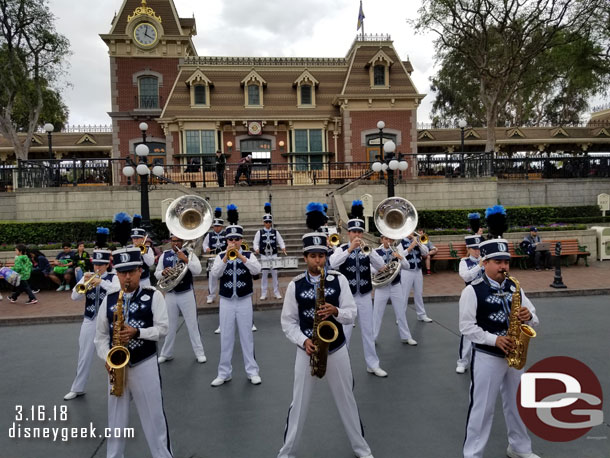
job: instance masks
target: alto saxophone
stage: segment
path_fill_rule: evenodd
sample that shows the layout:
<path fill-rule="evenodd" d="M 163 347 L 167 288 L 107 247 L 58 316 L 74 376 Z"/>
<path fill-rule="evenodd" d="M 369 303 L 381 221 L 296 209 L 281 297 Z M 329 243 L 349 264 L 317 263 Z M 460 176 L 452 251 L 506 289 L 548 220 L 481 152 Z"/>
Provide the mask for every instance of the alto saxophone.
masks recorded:
<path fill-rule="evenodd" d="M 314 319 L 312 340 L 315 350 L 310 357 L 311 375 L 316 376 L 320 378 L 324 377 L 326 370 L 329 344 L 333 342 L 338 338 L 339 332 L 337 326 L 332 322 L 328 320 L 323 320 L 319 317 L 318 312 L 325 303 L 325 270 L 321 266 L 320 271 L 320 279 L 316 291 L 316 302 L 314 312 Z"/>
<path fill-rule="evenodd" d="M 130 353 L 128 349 L 120 343 L 120 333 L 124 326 L 123 299 L 124 290 L 120 290 L 115 311 L 113 315 L 113 326 L 112 347 L 107 356 L 106 363 L 111 368 L 110 375 L 110 383 L 111 387 L 110 394 L 118 397 L 122 396 L 127 378 L 127 365 L 130 359 Z"/>
<path fill-rule="evenodd" d="M 519 370 L 523 368 L 526 363 L 528 347 L 530 339 L 536 337 L 536 332 L 531 326 L 521 323 L 518 317 L 519 312 L 521 308 L 521 301 L 520 284 L 516 278 L 509 276 L 508 272 L 504 272 L 505 277 L 515 283 L 516 288 L 512 296 L 512 301 L 508 331 L 507 336 L 511 338 L 515 345 L 514 349 L 507 354 L 506 359 L 509 366 Z"/>

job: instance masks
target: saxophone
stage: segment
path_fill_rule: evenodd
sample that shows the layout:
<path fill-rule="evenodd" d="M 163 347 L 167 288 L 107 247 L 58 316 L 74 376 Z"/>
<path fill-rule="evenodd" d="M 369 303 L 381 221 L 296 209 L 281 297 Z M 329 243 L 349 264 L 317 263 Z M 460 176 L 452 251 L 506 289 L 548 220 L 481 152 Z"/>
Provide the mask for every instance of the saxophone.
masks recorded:
<path fill-rule="evenodd" d="M 507 336 L 511 338 L 515 344 L 515 348 L 507 354 L 506 359 L 509 366 L 519 370 L 523 368 L 526 363 L 529 340 L 536 337 L 536 332 L 531 326 L 521 323 L 518 317 L 518 314 L 521 308 L 521 301 L 520 284 L 516 278 L 509 276 L 508 272 L 504 272 L 505 277 L 515 283 L 516 288 L 512 296 L 512 301 L 508 331 Z"/>
<path fill-rule="evenodd" d="M 112 347 L 107 356 L 106 363 L 111 368 L 110 375 L 110 383 L 111 387 L 110 394 L 118 397 L 122 396 L 127 378 L 127 365 L 130 359 L 130 353 L 128 349 L 120 343 L 120 332 L 124 326 L 123 299 L 124 290 L 120 290 L 115 311 L 113 315 L 113 326 Z"/>
<path fill-rule="evenodd" d="M 323 320 L 319 317 L 318 313 L 320 309 L 325 303 L 325 270 L 321 266 L 320 271 L 320 279 L 316 291 L 316 302 L 314 312 L 314 319 L 312 340 L 315 350 L 310 357 L 311 375 L 323 378 L 326 372 L 329 344 L 336 340 L 339 334 L 337 326 L 332 322 L 328 320 Z"/>

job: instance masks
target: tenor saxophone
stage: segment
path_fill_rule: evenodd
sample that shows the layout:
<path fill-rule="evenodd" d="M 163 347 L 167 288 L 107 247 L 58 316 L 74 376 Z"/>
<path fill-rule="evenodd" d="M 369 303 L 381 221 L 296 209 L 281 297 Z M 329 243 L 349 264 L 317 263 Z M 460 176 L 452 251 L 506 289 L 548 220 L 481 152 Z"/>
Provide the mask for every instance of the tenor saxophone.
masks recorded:
<path fill-rule="evenodd" d="M 507 354 L 506 359 L 509 366 L 519 370 L 523 368 L 526 363 L 529 340 L 536 337 L 536 332 L 531 326 L 521 323 L 518 317 L 519 312 L 521 308 L 521 301 L 520 282 L 515 278 L 509 276 L 508 272 L 504 272 L 505 277 L 513 282 L 516 288 L 512 296 L 512 301 L 508 331 L 507 336 L 511 338 L 515 345 L 514 349 Z"/>
<path fill-rule="evenodd" d="M 124 290 L 121 290 L 118 297 L 115 311 L 113 315 L 113 326 L 112 347 L 109 352 L 106 359 L 107 365 L 111 368 L 110 373 L 110 383 L 111 387 L 110 394 L 118 397 L 122 396 L 127 378 L 127 368 L 130 358 L 130 353 L 128 349 L 120 343 L 120 333 L 124 326 L 123 299 Z"/>
<path fill-rule="evenodd" d="M 324 268 L 320 268 L 320 279 L 316 291 L 316 301 L 314 313 L 314 319 L 312 340 L 315 350 L 310 357 L 311 375 L 316 376 L 320 378 L 324 377 L 326 371 L 329 345 L 337 339 L 339 334 L 337 326 L 332 322 L 328 320 L 323 320 L 319 317 L 318 312 L 325 303 L 325 272 Z"/>

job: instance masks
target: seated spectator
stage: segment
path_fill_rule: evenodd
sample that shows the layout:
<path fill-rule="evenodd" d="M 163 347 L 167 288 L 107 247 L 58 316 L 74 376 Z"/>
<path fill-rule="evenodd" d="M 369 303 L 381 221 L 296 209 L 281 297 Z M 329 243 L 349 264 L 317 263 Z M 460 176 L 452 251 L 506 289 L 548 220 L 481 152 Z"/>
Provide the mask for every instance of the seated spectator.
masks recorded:
<path fill-rule="evenodd" d="M 30 249 L 28 253 L 33 266 L 33 268 L 30 279 L 30 282 L 34 295 L 41 290 L 44 283 L 44 279 L 49 278 L 52 270 L 50 263 L 44 254 L 37 249 Z"/>
<path fill-rule="evenodd" d="M 68 291 L 72 288 L 70 286 L 74 273 L 74 258 L 75 254 L 71 247 L 71 242 L 65 242 L 62 244 L 63 250 L 56 257 L 56 259 L 51 262 L 53 269 L 49 277 L 51 280 L 59 286 L 55 291 Z"/>
<path fill-rule="evenodd" d="M 18 244 L 15 248 L 16 255 L 14 269 L 21 277 L 21 280 L 19 284 L 15 289 L 14 293 L 9 298 L 10 302 L 15 303 L 22 292 L 24 292 L 28 295 L 29 299 L 25 304 L 35 304 L 38 302 L 29 285 L 28 281 L 30 277 L 32 269 L 32 264 L 27 254 L 27 247 L 22 244 Z"/>
<path fill-rule="evenodd" d="M 428 249 L 429 250 L 428 255 L 424 257 L 425 263 L 425 275 L 431 275 L 431 259 L 438 251 L 438 250 L 432 243 L 428 237 L 428 242 L 424 244 Z M 419 229 L 418 232 L 421 238 L 425 233 L 423 229 Z"/>
<path fill-rule="evenodd" d="M 537 249 L 537 247 L 542 241 L 538 233 L 537 228 L 532 226 L 530 229 L 530 234 L 525 237 L 521 245 L 527 252 L 534 263 L 536 272 L 542 270 L 541 259 L 544 261 L 544 266 L 547 270 L 551 270 L 551 254 L 549 250 L 545 250 Z"/>
<path fill-rule="evenodd" d="M 86 272 L 93 272 L 93 267 L 91 261 L 90 255 L 85 251 L 85 246 L 84 242 L 78 242 L 77 247 L 77 251 L 74 257 L 74 268 L 76 280 L 75 280 L 77 284 Z"/>

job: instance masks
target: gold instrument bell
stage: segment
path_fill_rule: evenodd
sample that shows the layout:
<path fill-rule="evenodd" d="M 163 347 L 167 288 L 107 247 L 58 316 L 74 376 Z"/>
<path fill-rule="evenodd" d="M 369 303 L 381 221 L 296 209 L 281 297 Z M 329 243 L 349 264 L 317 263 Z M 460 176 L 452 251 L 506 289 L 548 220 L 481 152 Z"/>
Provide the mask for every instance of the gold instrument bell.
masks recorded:
<path fill-rule="evenodd" d="M 227 257 L 229 261 L 234 261 L 238 256 L 238 250 L 234 248 L 230 249 L 229 249 L 227 253 Z M 247 243 L 243 241 L 240 248 L 244 251 L 249 251 L 249 247 Z"/>
<path fill-rule="evenodd" d="M 86 281 L 82 283 L 78 283 L 75 288 L 75 291 L 79 294 L 86 294 L 87 292 L 95 287 L 93 284 L 94 279 L 99 278 L 101 277 L 97 274 L 95 274 L 92 276 Z"/>

